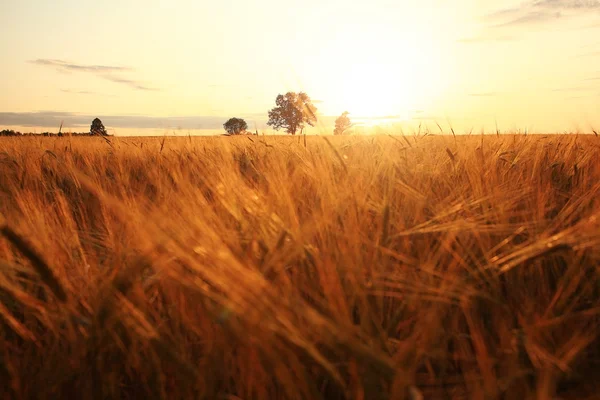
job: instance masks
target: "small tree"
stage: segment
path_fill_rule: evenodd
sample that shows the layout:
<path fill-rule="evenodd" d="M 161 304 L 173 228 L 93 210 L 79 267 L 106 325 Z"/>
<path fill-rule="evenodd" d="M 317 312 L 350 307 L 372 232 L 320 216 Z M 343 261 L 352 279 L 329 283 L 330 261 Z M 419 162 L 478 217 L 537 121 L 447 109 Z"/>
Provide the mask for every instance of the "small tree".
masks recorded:
<path fill-rule="evenodd" d="M 345 111 L 336 119 L 335 124 L 334 135 L 341 135 L 345 133 L 352 125 L 350 120 L 348 116 L 349 112 Z"/>
<path fill-rule="evenodd" d="M 299 93 L 289 92 L 284 95 L 279 94 L 276 98 L 276 107 L 270 110 L 268 114 L 269 118 L 267 125 L 272 126 L 276 131 L 284 127 L 287 133 L 295 135 L 298 129 L 302 131 L 305 123 L 313 127 L 317 120 L 316 114 L 317 108 L 312 104 L 311 100 L 307 94 L 302 92 Z"/>
<path fill-rule="evenodd" d="M 244 131 L 246 131 L 248 127 L 246 121 L 240 118 L 237 118 L 233 117 L 235 118 L 230 118 L 228 121 L 223 124 L 224 129 L 230 134 L 235 135 L 237 135 Z"/>
<path fill-rule="evenodd" d="M 90 129 L 90 133 L 91 135 L 95 135 L 108 136 L 108 134 L 102 122 L 99 118 L 95 118 L 92 122 Z"/>

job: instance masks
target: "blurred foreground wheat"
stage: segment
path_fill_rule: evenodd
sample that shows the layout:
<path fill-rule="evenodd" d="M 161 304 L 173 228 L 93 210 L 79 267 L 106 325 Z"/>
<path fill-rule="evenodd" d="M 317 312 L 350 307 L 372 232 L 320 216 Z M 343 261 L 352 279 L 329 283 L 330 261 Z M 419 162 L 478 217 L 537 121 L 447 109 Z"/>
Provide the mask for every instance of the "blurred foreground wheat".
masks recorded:
<path fill-rule="evenodd" d="M 583 136 L 506 136 L 470 137 L 317 137 L 112 139 L 90 138 L 7 138 L 0 140 L 0 351 L 0 396 L 19 399 L 40 398 L 366 399 L 440 398 L 515 399 L 592 398 L 600 389 L 596 376 L 600 370 L 600 140 Z"/>

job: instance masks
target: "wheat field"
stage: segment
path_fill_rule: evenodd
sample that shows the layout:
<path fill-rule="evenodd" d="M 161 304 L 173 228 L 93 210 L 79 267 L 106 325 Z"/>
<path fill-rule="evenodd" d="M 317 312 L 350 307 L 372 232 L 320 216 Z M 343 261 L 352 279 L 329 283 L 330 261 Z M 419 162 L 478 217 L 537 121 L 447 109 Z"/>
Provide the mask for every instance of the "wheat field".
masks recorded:
<path fill-rule="evenodd" d="M 105 398 L 210 399 L 592 399 L 599 393 L 600 349 L 600 139 L 583 135 L 475 135 L 457 136 L 126 138 L 2 138 L 0 145 L 0 395 L 6 399 Z"/>

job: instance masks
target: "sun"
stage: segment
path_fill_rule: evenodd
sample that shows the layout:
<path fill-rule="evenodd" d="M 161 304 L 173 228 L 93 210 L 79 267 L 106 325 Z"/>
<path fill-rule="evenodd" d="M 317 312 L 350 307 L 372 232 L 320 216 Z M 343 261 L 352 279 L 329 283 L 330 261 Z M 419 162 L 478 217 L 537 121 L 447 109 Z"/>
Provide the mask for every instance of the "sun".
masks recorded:
<path fill-rule="evenodd" d="M 335 96 L 339 107 L 344 107 L 356 118 L 373 118 L 394 117 L 403 118 L 411 106 L 411 99 L 408 94 L 414 92 L 415 88 L 408 76 L 408 71 L 397 71 L 398 67 L 392 64 L 378 61 L 375 56 L 370 59 L 358 60 L 348 66 L 341 74 L 341 84 Z"/>
<path fill-rule="evenodd" d="M 319 79 L 319 87 L 325 88 L 322 97 L 327 109 L 323 110 L 333 116 L 347 110 L 353 117 L 376 124 L 377 119 L 406 119 L 416 110 L 420 108 L 442 90 L 444 85 L 440 68 L 439 52 L 430 34 L 416 26 L 410 35 L 399 33 L 390 27 L 374 25 L 360 29 L 347 29 L 329 37 L 327 42 L 323 43 L 321 52 L 324 62 L 317 72 L 324 77 Z"/>

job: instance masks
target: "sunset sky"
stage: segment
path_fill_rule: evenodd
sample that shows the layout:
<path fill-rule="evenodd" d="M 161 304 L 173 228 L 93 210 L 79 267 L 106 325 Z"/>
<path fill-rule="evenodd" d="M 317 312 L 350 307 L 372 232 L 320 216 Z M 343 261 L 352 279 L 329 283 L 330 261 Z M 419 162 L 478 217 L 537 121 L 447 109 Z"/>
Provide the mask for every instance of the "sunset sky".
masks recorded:
<path fill-rule="evenodd" d="M 505 130 L 551 132 L 600 130 L 600 0 L 564 0 L 504 1 L 478 0 L 366 1 L 308 0 L 291 2 L 274 0 L 168 1 L 146 0 L 1 0 L 0 5 L 0 128 L 13 127 L 26 131 L 56 130 L 63 119 L 67 130 L 86 131 L 94 117 L 99 116 L 112 134 L 192 133 L 222 130 L 223 121 L 232 116 L 246 118 L 251 130 L 268 131 L 265 124 L 277 94 L 289 91 L 306 91 L 319 109 L 321 125 L 310 131 L 329 130 L 334 118 L 347 109 L 351 118 L 373 125 L 379 121 L 408 129 L 420 123 L 435 127 L 435 122 L 461 130 Z"/>

